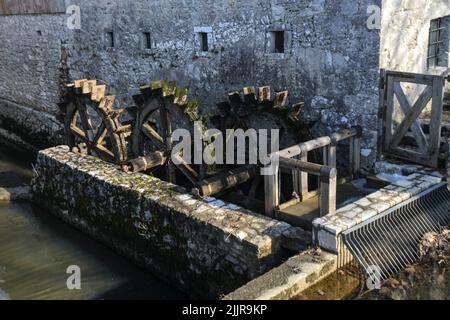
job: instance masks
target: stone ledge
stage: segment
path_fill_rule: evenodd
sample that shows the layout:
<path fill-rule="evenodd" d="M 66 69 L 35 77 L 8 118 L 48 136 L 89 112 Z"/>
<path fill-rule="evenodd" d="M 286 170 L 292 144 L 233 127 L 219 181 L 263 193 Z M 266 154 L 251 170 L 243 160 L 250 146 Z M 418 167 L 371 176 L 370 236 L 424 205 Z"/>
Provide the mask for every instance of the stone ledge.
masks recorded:
<path fill-rule="evenodd" d="M 223 298 L 225 300 L 284 300 L 291 299 L 299 295 L 303 291 L 326 277 L 336 270 L 337 266 L 337 256 L 326 252 L 317 252 L 311 251 L 309 252 L 300 254 L 291 258 L 284 263 L 228 295 Z"/>
<path fill-rule="evenodd" d="M 28 187 L 13 187 L 11 188 L 0 188 L 0 202 L 11 202 L 9 201 L 24 202 L 29 201 L 31 197 L 30 194 L 30 188 Z"/>
<path fill-rule="evenodd" d="M 92 157 L 71 153 L 67 147 L 63 146 L 41 151 L 38 156 L 32 187 L 34 201 L 40 206 L 47 209 L 64 220 L 115 249 L 121 253 L 198 297 L 215 297 L 231 291 L 275 266 L 280 264 L 285 252 L 281 247 L 282 233 L 292 227 L 288 224 L 279 222 L 214 198 L 196 199 L 180 187 L 143 174 L 128 175 L 122 172 L 119 167 Z"/>
<path fill-rule="evenodd" d="M 442 182 L 442 177 L 429 175 L 419 171 L 415 173 L 411 174 L 404 179 L 396 182 L 351 204 L 339 209 L 336 213 L 313 220 L 313 234 L 314 242 L 322 248 L 335 253 L 339 253 L 339 236 L 342 232 L 351 228 L 377 215 L 382 213 L 408 199 Z M 389 173 L 394 173 L 398 174 L 400 166 L 394 164 L 395 171 L 389 171 Z"/>

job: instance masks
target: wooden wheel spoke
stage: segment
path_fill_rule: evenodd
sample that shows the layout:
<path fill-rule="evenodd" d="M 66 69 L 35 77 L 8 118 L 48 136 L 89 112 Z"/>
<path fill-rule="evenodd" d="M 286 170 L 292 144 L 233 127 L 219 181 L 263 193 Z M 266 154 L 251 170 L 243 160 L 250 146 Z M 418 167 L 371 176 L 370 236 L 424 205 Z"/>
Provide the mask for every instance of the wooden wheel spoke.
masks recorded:
<path fill-rule="evenodd" d="M 93 146 L 102 145 L 103 145 L 105 138 L 107 134 L 107 130 L 105 125 L 106 124 L 102 123 L 95 136 L 92 142 Z"/>
<path fill-rule="evenodd" d="M 100 152 L 112 159 L 114 159 L 114 153 L 110 150 L 105 147 L 106 146 L 100 145 L 96 145 L 92 148 L 98 152 Z"/>
<path fill-rule="evenodd" d="M 155 129 L 152 128 L 148 123 L 144 123 L 142 130 L 143 134 L 149 139 L 156 145 L 157 149 L 160 149 L 165 150 L 166 148 L 165 143 L 164 145 L 164 140 Z"/>
<path fill-rule="evenodd" d="M 81 121 L 82 127 L 88 138 L 91 142 L 94 138 L 94 132 L 90 118 L 87 112 L 87 107 L 84 105 L 80 104 L 78 108 Z"/>
<path fill-rule="evenodd" d="M 174 163 L 175 166 L 185 175 L 188 180 L 195 185 L 198 181 L 198 173 L 187 163 L 184 160 L 180 155 L 174 154 L 173 153 L 174 160 L 178 163 Z"/>
<path fill-rule="evenodd" d="M 80 139 L 84 141 L 82 142 L 88 142 L 88 140 L 86 136 L 85 132 L 76 126 L 71 126 L 70 129 L 71 132 Z"/>

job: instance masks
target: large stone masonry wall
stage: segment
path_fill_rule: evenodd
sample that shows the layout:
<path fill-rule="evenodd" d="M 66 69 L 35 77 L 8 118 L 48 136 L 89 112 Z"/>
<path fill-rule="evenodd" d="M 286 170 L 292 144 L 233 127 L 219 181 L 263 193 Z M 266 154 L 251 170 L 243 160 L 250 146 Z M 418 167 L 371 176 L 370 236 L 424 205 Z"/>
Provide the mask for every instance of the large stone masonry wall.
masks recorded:
<path fill-rule="evenodd" d="M 64 75 L 65 74 L 63 65 L 65 60 L 64 49 L 64 15 L 22 15 L 20 16 L 0 16 L 0 129 L 0 137 L 5 137 L 31 150 L 40 148 L 61 142 L 61 123 L 54 118 L 60 112 L 57 105 L 60 101 L 62 83 L 66 81 Z"/>
<path fill-rule="evenodd" d="M 232 291 L 280 263 L 286 253 L 281 248 L 282 234 L 292 229 L 290 225 L 267 218 L 231 204 L 227 204 L 214 198 L 196 199 L 185 193 L 184 189 L 143 174 L 127 175 L 118 167 L 89 156 L 83 156 L 69 152 L 68 147 L 57 147 L 39 152 L 32 186 L 34 203 L 102 242 L 168 281 L 185 290 L 194 297 L 215 298 Z"/>
<path fill-rule="evenodd" d="M 67 79 L 96 78 L 106 81 L 123 104 L 129 104 L 130 93 L 140 85 L 154 79 L 175 79 L 181 85 L 190 87 L 192 96 L 200 98 L 207 112 L 212 111 L 225 92 L 251 85 L 272 85 L 277 90 L 289 89 L 292 101 L 304 100 L 306 104 L 302 117 L 313 129 L 315 135 L 323 135 L 343 126 L 362 125 L 364 129 L 363 158 L 370 164 L 376 154 L 372 151 L 376 144 L 376 116 L 378 100 L 379 31 L 367 29 L 367 7 L 371 4 L 380 4 L 381 0 L 299 0 L 241 0 L 237 1 L 171 0 L 167 1 L 129 0 L 100 1 L 72 0 L 66 3 L 79 5 L 81 9 L 81 30 L 70 30 L 65 26 L 65 15 L 25 16 L 0 16 L 0 42 L 0 97 L 53 115 L 57 115 L 62 85 Z M 282 54 L 271 53 L 271 31 L 285 30 L 286 53 Z M 197 30 L 208 32 L 210 52 L 200 53 Z M 143 49 L 143 32 L 151 32 L 152 49 Z M 116 48 L 107 48 L 107 32 L 114 32 Z M 0 101 L 0 111 L 5 107 Z"/>

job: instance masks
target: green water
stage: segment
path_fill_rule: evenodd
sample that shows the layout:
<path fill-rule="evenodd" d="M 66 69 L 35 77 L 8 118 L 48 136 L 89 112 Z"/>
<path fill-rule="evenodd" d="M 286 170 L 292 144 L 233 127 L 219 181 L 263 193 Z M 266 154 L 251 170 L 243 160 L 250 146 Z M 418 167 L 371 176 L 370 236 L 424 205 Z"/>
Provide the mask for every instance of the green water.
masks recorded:
<path fill-rule="evenodd" d="M 33 211 L 29 204 L 14 204 L 0 203 L 0 299 L 179 299 L 184 297 L 181 293 L 157 279 L 147 272 L 135 266 L 102 245 L 95 242 L 79 232 L 44 212 Z M 0 148 L 0 186 L 16 186 L 28 181 L 31 175 L 30 164 L 19 155 L 14 155 Z M 66 272 L 67 268 L 72 265 L 80 266 L 81 274 L 81 290 L 69 290 L 66 283 L 69 276 Z"/>

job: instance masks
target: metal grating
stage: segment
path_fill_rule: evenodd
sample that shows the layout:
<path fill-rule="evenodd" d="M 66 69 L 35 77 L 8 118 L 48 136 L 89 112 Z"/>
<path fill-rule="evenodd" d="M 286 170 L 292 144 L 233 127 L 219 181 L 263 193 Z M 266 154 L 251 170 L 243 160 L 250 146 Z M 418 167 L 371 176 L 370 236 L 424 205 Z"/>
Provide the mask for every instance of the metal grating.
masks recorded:
<path fill-rule="evenodd" d="M 374 266 L 378 268 L 382 281 L 396 274 L 407 266 L 417 261 L 419 257 L 418 250 L 418 245 L 424 234 L 434 231 L 438 231 L 443 227 L 450 224 L 450 193 L 445 182 L 418 195 L 378 216 L 371 219 L 342 233 L 342 240 L 348 250 L 361 267 L 366 275 L 372 274 Z"/>

